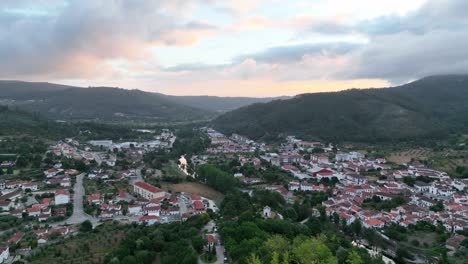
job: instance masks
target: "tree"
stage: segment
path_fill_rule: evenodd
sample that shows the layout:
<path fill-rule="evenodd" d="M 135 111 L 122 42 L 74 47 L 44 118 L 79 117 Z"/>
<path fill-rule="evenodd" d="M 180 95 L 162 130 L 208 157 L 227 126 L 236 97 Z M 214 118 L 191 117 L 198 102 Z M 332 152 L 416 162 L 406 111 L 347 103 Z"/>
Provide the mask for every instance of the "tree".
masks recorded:
<path fill-rule="evenodd" d="M 360 219 L 356 219 L 351 225 L 351 229 L 354 234 L 358 236 L 361 234 L 362 229 L 362 225 Z"/>
<path fill-rule="evenodd" d="M 332 216 L 333 216 L 333 222 L 337 225 L 339 224 L 340 218 L 339 216 L 335 211 Z"/>
<path fill-rule="evenodd" d="M 93 227 L 91 222 L 88 220 L 84 221 L 80 226 L 80 232 L 88 232 L 92 231 Z"/>
<path fill-rule="evenodd" d="M 362 264 L 364 263 L 358 252 L 354 250 L 353 250 L 349 252 L 346 263 L 349 264 Z"/>
<path fill-rule="evenodd" d="M 437 212 L 442 211 L 444 210 L 444 206 L 442 201 L 438 201 L 436 204 L 430 207 L 430 210 Z"/>
<path fill-rule="evenodd" d="M 304 239 L 303 237 L 298 237 L 294 239 L 292 252 L 294 260 L 298 263 L 311 264 L 316 263 L 331 264 L 335 264 L 336 260 L 329 248 L 323 243 L 324 237 Z"/>
<path fill-rule="evenodd" d="M 271 264 L 280 264 L 279 254 L 277 252 L 273 252 L 271 260 Z"/>
<path fill-rule="evenodd" d="M 247 263 L 250 264 L 262 264 L 262 263 L 259 257 L 254 254 L 253 254 L 249 256 L 247 260 Z"/>

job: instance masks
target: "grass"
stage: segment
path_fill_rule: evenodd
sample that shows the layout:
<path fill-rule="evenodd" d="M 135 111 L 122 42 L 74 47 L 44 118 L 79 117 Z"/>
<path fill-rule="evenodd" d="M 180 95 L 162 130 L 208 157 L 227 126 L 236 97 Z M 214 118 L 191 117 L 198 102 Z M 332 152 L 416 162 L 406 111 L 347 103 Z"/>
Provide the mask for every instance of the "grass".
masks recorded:
<path fill-rule="evenodd" d="M 432 257 L 440 257 L 441 252 L 445 250 L 445 243 L 438 243 L 437 238 L 438 234 L 434 232 L 417 231 L 408 235 L 408 239 L 407 242 L 402 242 L 402 244 L 412 252 L 418 253 L 423 255 L 429 258 Z M 412 243 L 414 240 L 418 241 L 420 245 L 416 245 Z"/>
<path fill-rule="evenodd" d="M 177 163 L 174 161 L 172 160 L 167 163 L 166 163 L 162 169 L 163 171 L 163 176 L 172 178 L 174 178 L 172 177 L 185 179 L 186 177 L 186 175 L 180 171 L 180 170 Z"/>
<path fill-rule="evenodd" d="M 212 254 L 205 253 L 201 255 L 200 258 L 204 263 L 213 263 L 217 261 L 217 256 Z"/>
<path fill-rule="evenodd" d="M 99 226 L 95 232 L 87 233 L 64 239 L 58 243 L 50 246 L 46 246 L 40 249 L 31 259 L 31 263 L 43 264 L 54 263 L 62 263 L 66 264 L 70 263 L 101 263 L 106 255 L 119 245 L 121 240 L 125 237 L 125 229 L 118 224 L 110 222 L 110 223 Z"/>

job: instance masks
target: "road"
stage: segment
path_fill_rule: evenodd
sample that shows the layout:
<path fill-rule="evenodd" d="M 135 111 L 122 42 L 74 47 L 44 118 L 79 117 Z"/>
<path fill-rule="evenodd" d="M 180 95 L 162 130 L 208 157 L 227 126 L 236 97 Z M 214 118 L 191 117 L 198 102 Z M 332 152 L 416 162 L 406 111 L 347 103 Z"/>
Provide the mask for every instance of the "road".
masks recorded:
<path fill-rule="evenodd" d="M 93 217 L 89 215 L 84 212 L 83 203 L 83 199 L 85 195 L 85 192 L 83 184 L 83 179 L 86 173 L 83 173 L 76 176 L 76 182 L 74 186 L 73 207 L 73 214 L 67 219 L 63 221 L 52 224 L 52 226 L 57 226 L 67 224 L 79 224 L 87 220 L 91 221 L 94 226 L 98 225 L 98 219 Z"/>
<path fill-rule="evenodd" d="M 223 264 L 225 255 L 224 254 L 225 249 L 224 246 L 220 245 L 220 237 L 218 233 L 214 232 L 213 233 L 217 241 L 216 248 L 217 261 L 213 262 L 215 264 Z M 215 224 L 216 223 L 212 220 L 208 223 L 202 228 L 202 232 L 205 233 L 205 231 L 209 233 L 211 233 Z M 199 257 L 198 262 L 200 264 L 205 264 L 205 262 L 203 262 Z"/>
<path fill-rule="evenodd" d="M 130 181 L 131 184 L 136 183 L 134 182 L 143 181 L 144 183 L 143 175 L 142 177 L 141 171 L 144 166 L 140 166 L 135 169 L 135 173 L 136 177 L 132 178 Z"/>

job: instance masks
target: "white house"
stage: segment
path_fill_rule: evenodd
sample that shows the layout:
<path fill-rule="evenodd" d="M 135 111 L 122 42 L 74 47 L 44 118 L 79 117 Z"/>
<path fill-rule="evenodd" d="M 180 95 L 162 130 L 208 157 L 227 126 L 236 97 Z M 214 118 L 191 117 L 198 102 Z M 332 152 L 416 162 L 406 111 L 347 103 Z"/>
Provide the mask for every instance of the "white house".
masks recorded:
<path fill-rule="evenodd" d="M 143 216 L 139 218 L 139 222 L 143 223 L 147 223 L 148 225 L 152 225 L 158 222 L 160 218 L 158 216 L 150 215 L 145 215 L 147 216 Z"/>
<path fill-rule="evenodd" d="M 9 257 L 10 256 L 9 251 L 9 247 L 0 247 L 0 263 L 5 263 L 6 261 Z"/>
<path fill-rule="evenodd" d="M 267 218 L 271 218 L 272 216 L 271 208 L 269 206 L 265 206 L 263 209 L 263 214 L 262 212 L 263 217 Z"/>
<path fill-rule="evenodd" d="M 66 190 L 62 189 L 55 191 L 55 198 L 54 196 L 55 205 L 57 205 L 68 204 L 70 201 L 70 193 Z"/>
<path fill-rule="evenodd" d="M 131 215 L 141 215 L 142 211 L 142 209 L 141 205 L 128 205 L 128 214 Z"/>

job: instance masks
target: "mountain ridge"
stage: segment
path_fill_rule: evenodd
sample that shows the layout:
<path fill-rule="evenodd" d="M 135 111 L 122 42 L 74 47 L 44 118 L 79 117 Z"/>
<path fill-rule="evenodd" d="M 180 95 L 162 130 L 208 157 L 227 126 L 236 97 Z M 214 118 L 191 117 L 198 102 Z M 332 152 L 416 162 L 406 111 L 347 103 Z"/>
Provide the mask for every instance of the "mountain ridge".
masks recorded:
<path fill-rule="evenodd" d="M 465 130 L 468 126 L 468 122 L 464 116 L 468 116 L 468 75 L 442 75 L 426 77 L 404 85 L 385 88 L 353 89 L 337 92 L 330 92 L 307 94 L 302 94 L 286 100 L 255 104 L 237 109 L 217 117 L 213 122 L 214 127 L 225 133 L 239 133 L 255 139 L 274 139 L 279 135 L 294 134 L 299 136 L 333 141 L 342 140 L 368 141 L 385 140 L 417 139 L 421 137 L 428 138 L 440 138 L 454 131 Z"/>
<path fill-rule="evenodd" d="M 72 120 L 77 119 L 93 119 L 112 120 L 133 119 L 174 121 L 185 120 L 204 120 L 212 118 L 218 114 L 227 111 L 256 102 L 265 102 L 275 98 L 224 97 L 206 96 L 176 96 L 133 89 L 132 90 L 114 87 L 92 87 L 86 88 L 43 82 L 6 81 L 0 81 L 0 103 L 16 107 L 20 109 L 32 112 L 38 112 L 52 118 Z"/>

